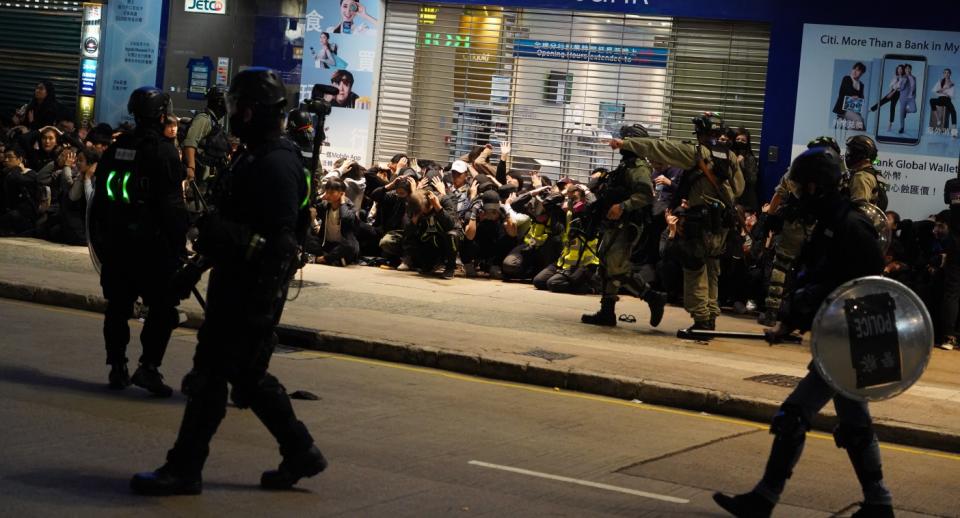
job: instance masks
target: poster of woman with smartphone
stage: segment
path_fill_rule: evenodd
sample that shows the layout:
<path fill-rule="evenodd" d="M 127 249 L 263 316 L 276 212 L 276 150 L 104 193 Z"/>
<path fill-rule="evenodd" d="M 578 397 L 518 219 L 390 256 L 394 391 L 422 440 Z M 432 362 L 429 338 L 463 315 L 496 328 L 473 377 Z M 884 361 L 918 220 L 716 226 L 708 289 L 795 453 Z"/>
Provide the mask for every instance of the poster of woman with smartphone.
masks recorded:
<path fill-rule="evenodd" d="M 888 54 L 883 57 L 880 84 L 896 85 L 897 90 L 891 97 L 891 105 L 896 104 L 897 124 L 877 122 L 876 135 L 878 141 L 898 144 L 915 145 L 919 143 L 921 133 L 923 100 L 926 69 L 926 58 L 922 56 Z"/>
<path fill-rule="evenodd" d="M 339 0 L 340 23 L 327 29 L 327 31 L 333 34 L 357 34 L 374 33 L 373 29 L 377 28 L 377 20 L 369 14 L 365 5 L 361 4 L 360 0 Z"/>

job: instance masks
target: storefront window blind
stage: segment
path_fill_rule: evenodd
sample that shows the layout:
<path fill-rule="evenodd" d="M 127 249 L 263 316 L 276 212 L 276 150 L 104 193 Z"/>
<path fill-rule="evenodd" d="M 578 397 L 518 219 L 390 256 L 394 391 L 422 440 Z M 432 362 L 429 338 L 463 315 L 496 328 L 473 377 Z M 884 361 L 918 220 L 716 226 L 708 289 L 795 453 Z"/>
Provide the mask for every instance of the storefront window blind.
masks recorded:
<path fill-rule="evenodd" d="M 57 1 L 21 0 L 17 2 L 0 2 L 0 78 L 0 109 L 7 110 L 18 107 L 32 99 L 35 85 L 43 80 L 51 80 L 56 88 L 59 101 L 70 111 L 74 109 L 77 91 L 81 45 L 82 6 L 78 1 Z"/>
<path fill-rule="evenodd" d="M 583 179 L 596 167 L 615 167 L 618 157 L 604 143 L 626 123 L 643 123 L 655 135 L 689 138 L 691 114 L 706 110 L 724 111 L 734 125 L 747 125 L 758 137 L 766 59 L 766 39 L 760 29 L 723 46 L 722 39 L 730 37 L 721 24 L 704 23 L 711 31 L 700 29 L 701 38 L 696 37 L 696 25 L 667 18 L 564 11 L 390 2 L 387 9 L 375 145 L 375 158 L 382 161 L 401 151 L 416 157 L 442 161 L 453 160 L 477 145 L 507 141 L 512 143 L 512 167 L 524 169 L 539 160 L 548 176 L 568 176 Z M 745 58 L 742 49 L 751 51 Z"/>

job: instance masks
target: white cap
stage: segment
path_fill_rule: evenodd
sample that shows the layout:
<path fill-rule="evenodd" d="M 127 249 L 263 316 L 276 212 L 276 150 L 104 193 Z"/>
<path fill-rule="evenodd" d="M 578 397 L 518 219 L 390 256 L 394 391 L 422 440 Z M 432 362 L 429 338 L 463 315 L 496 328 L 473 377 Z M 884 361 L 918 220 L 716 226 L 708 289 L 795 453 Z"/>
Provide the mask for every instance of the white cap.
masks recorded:
<path fill-rule="evenodd" d="M 468 172 L 469 168 L 468 164 L 462 160 L 458 160 L 453 163 L 451 169 L 455 172 L 462 174 Z"/>

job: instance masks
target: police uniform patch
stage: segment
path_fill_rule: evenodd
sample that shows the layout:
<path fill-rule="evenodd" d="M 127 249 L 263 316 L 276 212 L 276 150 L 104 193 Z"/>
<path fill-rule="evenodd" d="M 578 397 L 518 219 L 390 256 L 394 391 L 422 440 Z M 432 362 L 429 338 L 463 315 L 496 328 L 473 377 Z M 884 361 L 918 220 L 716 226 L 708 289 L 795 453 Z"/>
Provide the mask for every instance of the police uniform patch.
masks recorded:
<path fill-rule="evenodd" d="M 116 160 L 133 161 L 136 155 L 136 150 L 132 149 L 118 148 L 115 153 Z"/>

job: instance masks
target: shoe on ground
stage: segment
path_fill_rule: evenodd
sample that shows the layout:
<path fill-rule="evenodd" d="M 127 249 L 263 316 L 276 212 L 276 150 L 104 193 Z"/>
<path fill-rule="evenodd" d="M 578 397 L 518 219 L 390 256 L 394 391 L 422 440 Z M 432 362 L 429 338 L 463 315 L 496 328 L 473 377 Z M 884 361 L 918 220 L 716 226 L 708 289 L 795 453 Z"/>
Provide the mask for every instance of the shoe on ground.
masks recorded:
<path fill-rule="evenodd" d="M 131 380 L 133 384 L 145 389 L 156 396 L 166 398 L 171 396 L 173 392 L 172 388 L 163 382 L 163 377 L 155 367 L 145 365 L 141 365 L 135 372 Z"/>
<path fill-rule="evenodd" d="M 734 516 L 741 518 L 768 518 L 771 514 L 774 506 L 775 505 L 757 493 L 753 492 L 732 496 L 717 492 L 713 496 L 714 501 L 722 508 Z"/>
<path fill-rule="evenodd" d="M 735 314 L 740 315 L 747 313 L 747 305 L 740 301 L 735 301 L 733 305 L 733 309 Z"/>
<path fill-rule="evenodd" d="M 407 263 L 403 262 L 396 268 L 396 271 L 404 272 L 405 271 L 409 271 L 412 269 L 411 268 Z"/>
<path fill-rule="evenodd" d="M 587 324 L 599 326 L 614 327 L 617 325 L 617 317 L 615 312 L 606 312 L 602 310 L 592 314 L 583 314 L 581 317 L 581 322 Z"/>
<path fill-rule="evenodd" d="M 443 279 L 453 279 L 455 275 L 456 270 L 456 266 L 446 266 L 440 274 Z"/>
<path fill-rule="evenodd" d="M 944 341 L 936 346 L 939 348 L 945 350 L 954 350 L 957 346 L 957 338 L 949 336 L 944 339 Z"/>
<path fill-rule="evenodd" d="M 693 324 L 687 330 L 692 330 L 711 331 L 715 329 L 715 325 L 714 325 L 712 320 L 695 320 Z"/>
<path fill-rule="evenodd" d="M 745 307 L 747 312 L 753 312 L 757 310 L 757 303 L 752 300 L 748 300 L 746 303 Z"/>
<path fill-rule="evenodd" d="M 852 518 L 892 518 L 895 516 L 894 511 L 891 505 L 878 504 L 862 503 L 860 509 L 852 515 Z"/>
<path fill-rule="evenodd" d="M 195 495 L 202 494 L 202 481 L 199 476 L 193 477 L 184 476 L 174 472 L 167 464 L 155 471 L 134 474 L 130 482 L 130 487 L 133 493 L 141 495 L 152 496 Z"/>
<path fill-rule="evenodd" d="M 771 311 L 766 311 L 759 316 L 757 321 L 761 325 L 765 327 L 772 327 L 776 326 L 778 316 L 775 312 Z"/>
<path fill-rule="evenodd" d="M 327 466 L 327 462 L 319 449 L 314 445 L 304 453 L 296 458 L 285 458 L 276 470 L 265 471 L 262 475 L 260 484 L 262 488 L 272 490 L 284 490 L 292 488 L 300 479 L 314 476 L 325 470 Z"/>
<path fill-rule="evenodd" d="M 503 276 L 501 268 L 497 266 L 490 266 L 488 272 L 490 279 L 502 279 Z"/>
<path fill-rule="evenodd" d="M 465 276 L 469 278 L 473 278 L 477 277 L 477 273 L 475 264 L 471 263 L 463 264 L 464 272 Z"/>
<path fill-rule="evenodd" d="M 126 363 L 117 363 L 112 365 L 108 377 L 109 383 L 108 387 L 112 390 L 122 390 L 131 384 L 131 380 Z"/>

